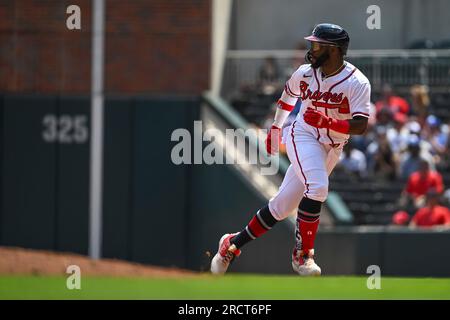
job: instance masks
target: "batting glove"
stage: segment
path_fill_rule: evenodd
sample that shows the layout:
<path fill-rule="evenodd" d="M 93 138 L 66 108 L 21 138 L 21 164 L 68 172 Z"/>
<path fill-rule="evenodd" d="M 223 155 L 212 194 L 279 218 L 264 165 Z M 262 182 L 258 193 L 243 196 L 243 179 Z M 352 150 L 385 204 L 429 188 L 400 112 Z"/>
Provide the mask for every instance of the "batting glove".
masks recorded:
<path fill-rule="evenodd" d="M 266 149 L 267 153 L 273 155 L 279 152 L 279 145 L 281 138 L 281 130 L 280 128 L 273 125 L 272 126 L 268 133 L 266 140 Z"/>
<path fill-rule="evenodd" d="M 308 107 L 303 116 L 305 122 L 310 125 L 316 128 L 330 128 L 331 124 L 331 123 L 333 119 L 327 116 L 321 112 L 317 110 Z"/>

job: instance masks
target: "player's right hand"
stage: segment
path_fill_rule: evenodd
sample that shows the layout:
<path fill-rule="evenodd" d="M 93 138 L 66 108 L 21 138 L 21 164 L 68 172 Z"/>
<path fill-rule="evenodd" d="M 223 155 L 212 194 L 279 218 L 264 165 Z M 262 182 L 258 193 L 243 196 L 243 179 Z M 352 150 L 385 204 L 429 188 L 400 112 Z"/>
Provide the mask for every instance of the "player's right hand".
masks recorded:
<path fill-rule="evenodd" d="M 266 149 L 267 153 L 272 155 L 277 154 L 279 150 L 279 146 L 281 139 L 281 130 L 280 128 L 273 125 L 272 126 L 268 133 L 266 140 Z"/>

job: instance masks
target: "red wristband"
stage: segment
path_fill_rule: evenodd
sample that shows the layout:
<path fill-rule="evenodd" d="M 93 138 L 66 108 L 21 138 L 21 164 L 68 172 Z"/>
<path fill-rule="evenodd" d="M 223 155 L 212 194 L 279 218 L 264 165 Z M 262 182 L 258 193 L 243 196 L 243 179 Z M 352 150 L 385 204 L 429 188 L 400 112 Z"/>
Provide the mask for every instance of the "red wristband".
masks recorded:
<path fill-rule="evenodd" d="M 280 99 L 279 99 L 277 103 L 280 108 L 287 111 L 291 112 L 295 107 L 296 106 L 290 105 L 286 103 Z"/>
<path fill-rule="evenodd" d="M 329 126 L 329 129 L 345 134 L 348 134 L 350 129 L 350 124 L 348 120 L 343 120 L 331 119 Z"/>

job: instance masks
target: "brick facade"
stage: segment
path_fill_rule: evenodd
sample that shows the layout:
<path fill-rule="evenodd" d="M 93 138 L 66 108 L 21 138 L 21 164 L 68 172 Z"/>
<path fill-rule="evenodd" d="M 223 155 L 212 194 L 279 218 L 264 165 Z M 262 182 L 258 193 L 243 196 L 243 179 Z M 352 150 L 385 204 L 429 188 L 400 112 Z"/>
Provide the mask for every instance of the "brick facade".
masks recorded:
<path fill-rule="evenodd" d="M 209 88 L 211 17 L 211 0 L 106 0 L 105 74 L 105 92 L 117 94 L 172 94 L 195 95 Z M 60 0 L 0 0 L 0 92 L 37 93 L 89 94 L 91 73 L 91 0 L 64 1 Z M 73 3 L 81 8 L 81 30 L 67 30 L 66 25 L 66 8 Z"/>

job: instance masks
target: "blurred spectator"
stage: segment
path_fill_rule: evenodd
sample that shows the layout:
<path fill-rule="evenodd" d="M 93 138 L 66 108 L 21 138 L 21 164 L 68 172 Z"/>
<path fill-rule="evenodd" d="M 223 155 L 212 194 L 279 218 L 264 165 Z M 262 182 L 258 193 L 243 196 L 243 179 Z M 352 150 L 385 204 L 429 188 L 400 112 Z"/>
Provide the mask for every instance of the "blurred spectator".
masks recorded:
<path fill-rule="evenodd" d="M 376 140 L 368 146 L 367 150 L 369 157 L 369 170 L 376 178 L 384 180 L 391 180 L 395 179 L 396 175 L 397 159 L 390 146 L 387 136 L 386 128 L 382 127 L 377 127 L 377 133 Z"/>
<path fill-rule="evenodd" d="M 439 205 L 439 194 L 436 192 L 429 192 L 427 195 L 427 202 L 426 206 L 418 210 L 412 218 L 410 223 L 410 227 L 434 227 L 438 226 L 446 228 L 450 228 L 450 210 L 446 207 Z"/>
<path fill-rule="evenodd" d="M 419 117 L 420 118 L 427 117 L 430 103 L 429 92 L 428 87 L 424 85 L 415 85 L 411 87 L 410 92 L 412 98 L 411 105 L 411 113 Z"/>
<path fill-rule="evenodd" d="M 279 91 L 282 86 L 280 77 L 280 73 L 278 65 L 274 57 L 270 56 L 265 58 L 262 66 L 260 67 L 259 72 L 258 86 L 264 95 L 271 95 Z"/>
<path fill-rule="evenodd" d="M 441 131 L 441 125 L 440 121 L 437 117 L 433 115 L 429 115 L 426 121 L 426 125 L 423 131 L 423 138 L 429 142 L 431 146 L 431 152 L 434 157 L 435 164 L 440 164 L 442 159 L 446 156 L 448 141 L 448 134 Z"/>
<path fill-rule="evenodd" d="M 389 110 L 393 115 L 400 112 L 406 115 L 409 111 L 410 107 L 408 103 L 404 98 L 394 95 L 391 85 L 385 84 L 382 90 L 382 99 L 375 103 L 376 109 L 378 114 L 383 110 Z"/>
<path fill-rule="evenodd" d="M 393 112 L 389 109 L 385 108 L 383 108 L 381 109 L 376 111 L 377 122 L 376 125 L 379 126 L 385 126 L 385 127 L 389 126 L 393 122 L 394 116 Z"/>
<path fill-rule="evenodd" d="M 230 102 L 233 107 L 238 111 L 245 116 L 246 116 L 246 111 L 248 107 L 255 103 L 256 99 L 256 94 L 255 90 L 254 85 L 248 84 L 249 83 L 244 83 L 240 85 L 239 90 L 236 91 L 230 98 Z"/>
<path fill-rule="evenodd" d="M 443 194 L 442 199 L 444 204 L 448 207 L 450 207 L 450 188 L 446 190 Z"/>
<path fill-rule="evenodd" d="M 429 166 L 432 170 L 435 170 L 433 159 L 431 155 L 426 148 L 422 146 L 420 138 L 416 135 L 412 135 L 409 137 L 407 150 L 401 158 L 399 166 L 400 166 L 400 178 L 406 179 L 414 172 L 419 170 L 421 160 L 428 162 Z"/>
<path fill-rule="evenodd" d="M 301 65 L 305 64 L 305 53 L 307 49 L 307 45 L 305 40 L 300 40 L 297 44 L 294 49 L 299 53 L 295 55 L 294 56 L 289 65 L 285 68 L 284 73 L 284 75 L 283 75 L 286 80 L 290 78 L 290 77 Z"/>
<path fill-rule="evenodd" d="M 339 165 L 342 168 L 347 172 L 354 175 L 358 177 L 363 177 L 367 175 L 367 165 L 366 158 L 363 152 L 353 147 L 353 144 L 350 140 L 344 147 L 340 160 Z"/>
<path fill-rule="evenodd" d="M 406 150 L 408 143 L 408 139 L 411 134 L 407 127 L 405 130 L 405 124 L 407 120 L 407 116 L 401 113 L 396 113 L 394 120 L 394 126 L 387 129 L 387 139 L 392 150 L 393 154 L 399 154 Z"/>
<path fill-rule="evenodd" d="M 444 170 L 450 170 L 450 117 L 448 120 L 448 124 L 445 124 L 441 126 L 441 131 L 447 136 L 446 141 L 447 141 L 445 149 L 445 152 L 441 160 L 441 168 Z"/>
<path fill-rule="evenodd" d="M 402 194 L 401 201 L 401 205 L 405 206 L 412 202 L 416 207 L 420 207 L 424 204 L 425 196 L 428 192 L 433 191 L 439 194 L 441 194 L 444 190 L 443 180 L 441 174 L 436 171 L 431 171 L 427 161 L 421 159 L 419 170 L 411 174 L 407 182 L 407 184 Z"/>
<path fill-rule="evenodd" d="M 409 214 L 405 211 L 402 210 L 395 213 L 392 218 L 392 224 L 394 225 L 401 226 L 405 226 L 409 224 L 410 218 Z"/>
<path fill-rule="evenodd" d="M 422 127 L 419 122 L 416 121 L 415 117 L 409 117 L 409 118 L 406 124 L 405 125 L 405 129 L 408 133 L 408 136 L 411 135 L 421 136 L 420 135 Z"/>

